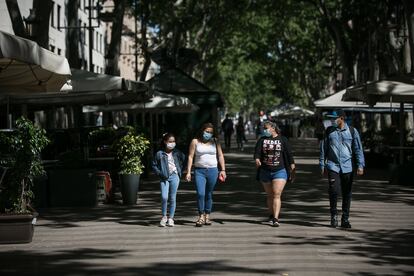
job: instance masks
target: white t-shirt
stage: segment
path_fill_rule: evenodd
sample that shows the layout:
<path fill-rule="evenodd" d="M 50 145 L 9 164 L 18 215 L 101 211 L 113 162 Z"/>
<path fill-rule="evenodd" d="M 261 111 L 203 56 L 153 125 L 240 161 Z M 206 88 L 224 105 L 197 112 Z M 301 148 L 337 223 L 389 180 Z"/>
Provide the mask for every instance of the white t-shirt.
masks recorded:
<path fill-rule="evenodd" d="M 167 154 L 168 160 L 169 174 L 172 175 L 173 173 L 177 173 L 177 169 L 173 158 L 172 152 L 168 153 Z"/>
<path fill-rule="evenodd" d="M 218 164 L 217 159 L 217 150 L 216 145 L 215 143 L 209 144 L 211 143 L 205 144 L 197 142 L 195 149 L 195 156 L 194 167 L 197 168 L 213 168 L 217 167 Z"/>

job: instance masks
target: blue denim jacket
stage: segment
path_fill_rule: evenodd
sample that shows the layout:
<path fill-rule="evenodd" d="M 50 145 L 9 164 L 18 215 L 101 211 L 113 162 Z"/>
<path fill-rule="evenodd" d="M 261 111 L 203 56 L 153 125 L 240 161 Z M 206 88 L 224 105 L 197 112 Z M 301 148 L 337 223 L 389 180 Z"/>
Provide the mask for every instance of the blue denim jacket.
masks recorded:
<path fill-rule="evenodd" d="M 355 156 L 357 168 L 363 168 L 365 164 L 362 143 L 358 131 L 354 128 L 354 143 L 352 143 L 352 135 L 347 123 L 345 126 L 341 129 L 337 128 L 324 138 L 320 144 L 320 154 L 319 163 L 321 168 L 325 167 L 329 170 L 339 173 L 349 173 L 353 171 L 352 156 L 353 152 Z M 326 140 L 329 139 L 329 142 Z"/>
<path fill-rule="evenodd" d="M 167 153 L 163 150 L 159 150 L 155 155 L 152 164 L 152 168 L 155 174 L 161 178 L 161 180 L 165 180 L 169 178 L 169 174 L 168 159 Z M 185 156 L 180 150 L 176 149 L 175 148 L 172 152 L 172 153 L 178 176 L 181 177 L 182 175 L 183 168 L 185 164 Z"/>

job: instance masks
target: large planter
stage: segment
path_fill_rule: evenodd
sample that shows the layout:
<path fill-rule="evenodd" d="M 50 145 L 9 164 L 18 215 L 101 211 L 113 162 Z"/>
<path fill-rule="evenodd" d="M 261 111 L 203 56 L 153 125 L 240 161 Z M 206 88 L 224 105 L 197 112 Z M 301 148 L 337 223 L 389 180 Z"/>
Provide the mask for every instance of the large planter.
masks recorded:
<path fill-rule="evenodd" d="M 31 243 L 34 231 L 34 226 L 38 213 L 34 213 L 32 214 L 26 214 L 4 215 L 5 214 L 0 215 L 0 244 L 21 243 Z"/>
<path fill-rule="evenodd" d="M 121 174 L 120 177 L 121 191 L 123 203 L 125 205 L 135 205 L 137 200 L 137 195 L 139 186 L 140 176 L 141 175 L 129 174 Z"/>

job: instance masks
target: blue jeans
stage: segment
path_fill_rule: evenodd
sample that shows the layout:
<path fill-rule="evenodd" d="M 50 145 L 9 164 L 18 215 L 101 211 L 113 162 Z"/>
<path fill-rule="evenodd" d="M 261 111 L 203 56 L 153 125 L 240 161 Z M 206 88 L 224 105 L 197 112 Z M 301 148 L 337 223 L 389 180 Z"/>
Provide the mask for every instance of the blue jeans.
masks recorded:
<path fill-rule="evenodd" d="M 217 182 L 218 174 L 218 167 L 214 168 L 195 168 L 194 172 L 195 180 L 197 195 L 198 210 L 199 214 L 204 214 L 202 213 L 210 214 L 212 210 L 213 201 L 212 197 L 215 186 Z"/>
<path fill-rule="evenodd" d="M 174 174 L 170 175 L 168 179 L 165 181 L 161 181 L 160 183 L 161 189 L 162 211 L 162 216 L 166 216 L 167 214 L 167 210 L 168 198 L 170 203 L 169 210 L 169 215 L 172 219 L 174 217 L 176 206 L 176 196 L 180 180 L 178 175 L 174 173 Z"/>

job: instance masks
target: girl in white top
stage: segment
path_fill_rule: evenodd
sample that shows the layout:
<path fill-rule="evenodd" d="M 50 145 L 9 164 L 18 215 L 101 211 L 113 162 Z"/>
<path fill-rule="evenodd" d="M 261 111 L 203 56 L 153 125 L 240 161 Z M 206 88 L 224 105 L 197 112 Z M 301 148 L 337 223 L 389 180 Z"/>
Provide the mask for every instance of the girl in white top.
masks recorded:
<path fill-rule="evenodd" d="M 217 139 L 214 133 L 214 126 L 210 123 L 204 124 L 196 138 L 192 140 L 189 148 L 189 152 L 187 169 L 186 180 L 191 182 L 191 170 L 194 162 L 194 175 L 196 187 L 199 217 L 196 222 L 196 226 L 211 225 L 210 214 L 212 210 L 213 201 L 212 196 L 218 178 L 223 181 L 224 181 L 226 177 L 224 156 L 221 146 L 217 141 Z M 220 172 L 218 168 L 218 164 L 220 168 Z"/>

